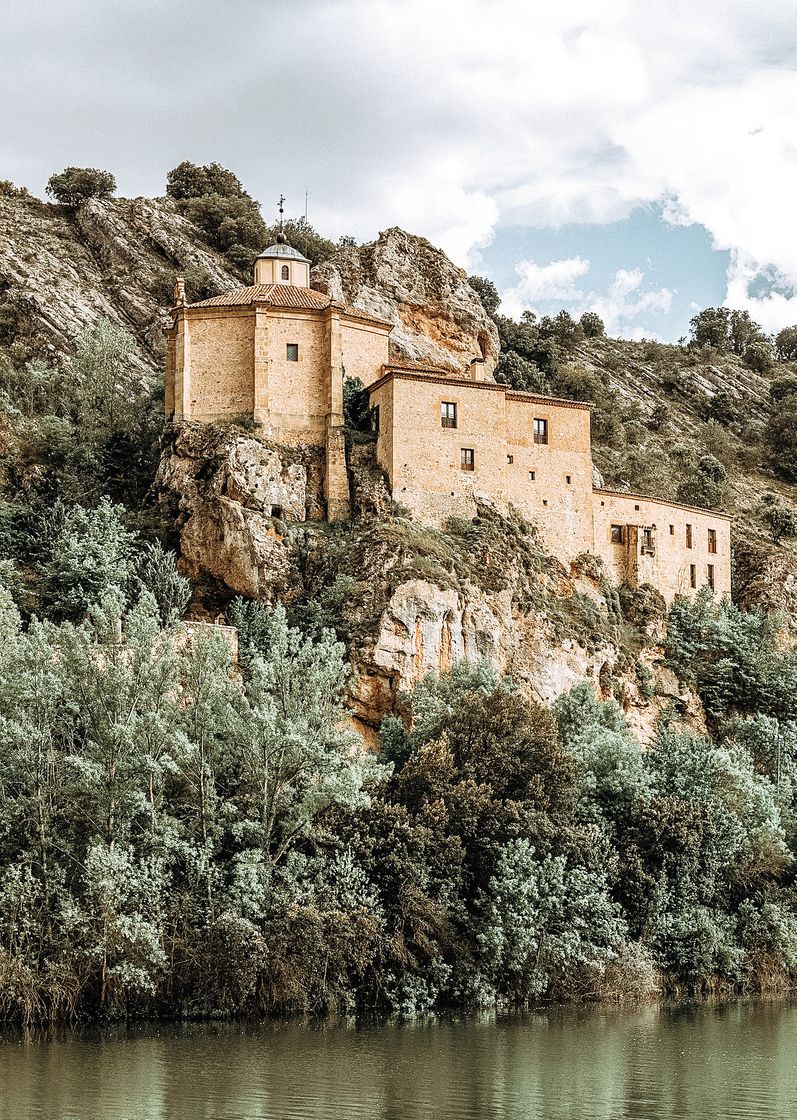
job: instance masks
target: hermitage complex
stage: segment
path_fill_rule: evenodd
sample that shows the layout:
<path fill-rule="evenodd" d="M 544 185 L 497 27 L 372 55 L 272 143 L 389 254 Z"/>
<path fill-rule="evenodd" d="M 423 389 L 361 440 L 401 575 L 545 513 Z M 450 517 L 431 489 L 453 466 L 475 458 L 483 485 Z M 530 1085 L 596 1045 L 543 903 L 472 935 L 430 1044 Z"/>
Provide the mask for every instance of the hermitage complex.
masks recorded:
<path fill-rule="evenodd" d="M 285 447 L 312 446 L 324 450 L 324 495 L 329 521 L 349 518 L 349 492 L 343 416 L 343 379 L 358 378 L 368 390 L 377 437 L 376 457 L 387 477 L 393 498 L 421 522 L 437 525 L 450 516 L 474 517 L 479 494 L 515 508 L 538 527 L 548 550 L 567 566 L 584 552 L 601 557 L 609 580 L 634 586 L 649 582 L 668 600 L 709 585 L 718 597 L 730 593 L 730 519 L 724 514 L 644 496 L 599 489 L 593 485 L 589 404 L 516 391 L 495 381 L 489 364 L 480 352 L 459 372 L 391 363 L 389 351 L 391 324 L 310 288 L 310 262 L 287 243 L 283 234 L 255 260 L 253 283 L 195 303 L 186 303 L 184 282 L 178 280 L 167 338 L 165 410 L 168 420 L 202 422 L 255 421 L 263 437 Z"/>

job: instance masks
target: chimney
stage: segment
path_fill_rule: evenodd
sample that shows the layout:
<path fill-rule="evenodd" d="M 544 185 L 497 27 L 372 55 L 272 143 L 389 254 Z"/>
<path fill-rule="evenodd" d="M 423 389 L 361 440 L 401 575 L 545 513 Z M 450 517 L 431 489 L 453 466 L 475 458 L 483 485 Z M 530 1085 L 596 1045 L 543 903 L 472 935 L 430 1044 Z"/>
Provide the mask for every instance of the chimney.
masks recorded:
<path fill-rule="evenodd" d="M 177 276 L 173 294 L 174 306 L 176 307 L 183 307 L 186 303 L 185 281 L 182 276 Z"/>

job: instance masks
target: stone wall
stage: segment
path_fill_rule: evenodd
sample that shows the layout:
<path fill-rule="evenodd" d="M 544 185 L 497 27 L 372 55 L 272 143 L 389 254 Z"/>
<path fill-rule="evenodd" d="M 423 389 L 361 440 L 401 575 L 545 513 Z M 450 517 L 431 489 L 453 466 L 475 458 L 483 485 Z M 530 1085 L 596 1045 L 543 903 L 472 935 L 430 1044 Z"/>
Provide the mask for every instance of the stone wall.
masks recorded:
<path fill-rule="evenodd" d="M 731 589 L 731 560 L 730 519 L 718 513 L 680 505 L 656 499 L 596 490 L 593 497 L 595 542 L 593 551 L 603 559 L 608 577 L 614 583 L 628 582 L 633 586 L 647 582 L 656 587 L 669 603 L 676 595 L 693 593 L 708 583 L 708 566 L 713 566 L 715 593 L 729 596 Z M 709 552 L 709 530 L 716 532 L 716 552 Z M 620 540 L 612 542 L 612 525 L 617 527 L 615 534 Z M 650 530 L 650 543 L 642 536 L 646 529 Z"/>
<path fill-rule="evenodd" d="M 381 327 L 364 322 L 343 319 L 342 324 L 342 334 L 343 346 L 342 361 L 346 376 L 360 379 L 365 386 L 369 386 L 382 375 L 383 367 L 389 360 L 389 326 Z"/>
<path fill-rule="evenodd" d="M 487 383 L 393 374 L 375 388 L 370 399 L 380 410 L 380 429 L 376 457 L 390 476 L 394 499 L 420 519 L 437 525 L 453 514 L 470 518 L 476 511 L 475 496 L 483 494 L 514 505 L 540 528 L 548 551 L 567 562 L 592 546 L 591 464 L 588 407 L 560 404 L 550 399 L 508 392 L 505 387 Z M 457 406 L 457 428 L 444 428 L 441 423 L 441 406 L 444 401 Z M 534 443 L 534 418 L 548 421 L 548 445 Z M 462 449 L 473 450 L 474 470 L 462 470 Z"/>
<path fill-rule="evenodd" d="M 184 320 L 186 331 L 184 376 L 186 380 L 187 397 L 190 404 L 190 419 L 207 420 L 240 416 L 253 411 L 253 363 L 254 319 L 252 313 L 226 310 L 221 314 L 196 314 Z"/>

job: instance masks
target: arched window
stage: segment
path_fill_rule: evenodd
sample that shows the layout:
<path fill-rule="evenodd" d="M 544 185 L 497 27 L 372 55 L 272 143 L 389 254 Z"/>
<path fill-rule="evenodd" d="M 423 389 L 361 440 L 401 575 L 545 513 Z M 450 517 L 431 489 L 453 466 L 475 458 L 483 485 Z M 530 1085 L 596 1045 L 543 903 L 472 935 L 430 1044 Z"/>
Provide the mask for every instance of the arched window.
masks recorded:
<path fill-rule="evenodd" d="M 281 277 L 284 281 L 289 279 L 289 268 L 287 265 L 283 265 L 281 271 Z"/>

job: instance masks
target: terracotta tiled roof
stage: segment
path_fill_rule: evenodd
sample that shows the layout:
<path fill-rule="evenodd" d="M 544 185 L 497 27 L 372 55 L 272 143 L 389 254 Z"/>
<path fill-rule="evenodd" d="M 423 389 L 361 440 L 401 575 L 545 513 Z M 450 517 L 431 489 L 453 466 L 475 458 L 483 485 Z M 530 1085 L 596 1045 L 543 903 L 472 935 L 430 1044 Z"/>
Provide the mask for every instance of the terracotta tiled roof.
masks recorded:
<path fill-rule="evenodd" d="M 323 310 L 331 305 L 337 308 L 345 315 L 378 323 L 387 322 L 355 307 L 337 303 L 327 294 L 307 288 L 272 283 L 255 285 L 230 290 L 204 300 L 186 305 L 191 308 L 242 306 L 249 305 L 255 302 L 264 302 L 274 307 L 304 310 Z"/>

